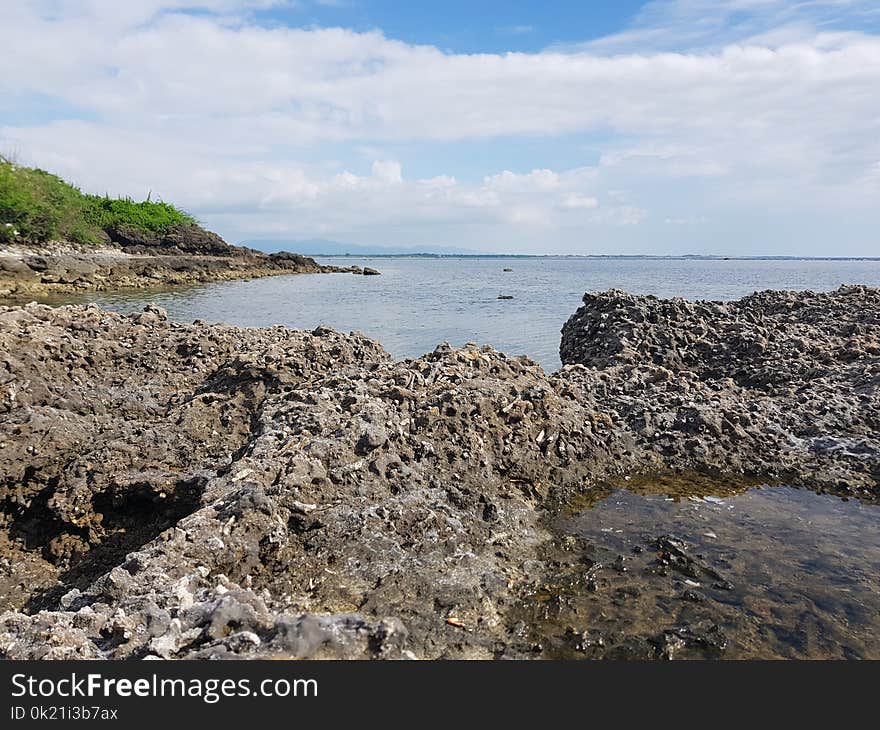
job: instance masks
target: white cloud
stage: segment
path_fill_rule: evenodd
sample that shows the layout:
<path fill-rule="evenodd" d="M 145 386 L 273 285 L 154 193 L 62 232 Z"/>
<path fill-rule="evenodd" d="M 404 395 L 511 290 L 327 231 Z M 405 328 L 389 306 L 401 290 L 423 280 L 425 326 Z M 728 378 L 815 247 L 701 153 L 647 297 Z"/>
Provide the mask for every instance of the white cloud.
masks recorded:
<path fill-rule="evenodd" d="M 820 28 L 824 30 L 858 27 L 864 22 L 879 16 L 876 0 L 652 0 L 645 4 L 630 27 L 622 31 L 587 43 L 565 47 L 569 50 L 584 50 L 599 54 L 650 53 L 665 51 L 717 51 L 728 45 L 759 45 L 772 48 L 803 41 L 812 42 Z"/>
<path fill-rule="evenodd" d="M 396 161 L 377 161 L 372 162 L 372 174 L 378 180 L 384 183 L 389 183 L 393 184 L 402 182 L 402 168 L 400 163 Z"/>
<path fill-rule="evenodd" d="M 536 169 L 526 174 L 518 174 L 508 170 L 504 170 L 500 173 L 486 177 L 484 181 L 486 187 L 503 190 L 518 190 L 522 191 L 535 190 L 551 190 L 560 186 L 560 176 L 555 172 L 548 169 Z"/>
<path fill-rule="evenodd" d="M 151 0 L 140 4 L 107 0 L 47 1 L 4 7 L 10 28 L 0 60 L 0 116 L 4 96 L 19 106 L 32 97 L 54 100 L 82 121 L 0 123 L 0 149 L 12 149 L 95 190 L 141 195 L 152 189 L 194 210 L 230 237 L 248 237 L 261 226 L 296 236 L 329 229 L 357 236 L 382 224 L 399 225 L 426 241 L 437 224 L 483 226 L 474 241 L 510 240 L 505 224 L 556 226 L 564 243 L 566 227 L 631 225 L 682 218 L 671 196 L 687 197 L 708 209 L 724 205 L 755 214 L 770 206 L 787 215 L 834 216 L 857 209 L 877 224 L 880 147 L 880 37 L 856 32 L 818 32 L 784 0 L 680 0 L 652 3 L 634 29 L 589 46 L 524 54 L 455 54 L 343 29 L 264 28 L 253 24 L 247 12 L 274 2 L 222 0 Z M 597 166 L 568 169 L 484 169 L 466 179 L 437 156 L 436 176 L 407 181 L 400 161 L 382 151 L 403 140 L 426 147 L 466 140 L 507 140 L 514 158 L 519 139 L 594 133 L 604 134 Z M 322 144 L 335 145 L 346 159 L 297 162 Z M 365 158 L 374 161 L 369 175 L 350 172 Z M 687 35 L 700 13 L 714 20 Z M 848 13 L 866 12 L 866 2 L 846 3 Z M 806 3 L 831 13 L 832 1 Z M 207 14 L 182 13 L 183 8 L 211 11 Z"/>
<path fill-rule="evenodd" d="M 729 167 L 715 158 L 715 151 L 710 148 L 688 148 L 680 146 L 645 146 L 613 149 L 601 155 L 600 164 L 605 168 L 628 169 L 644 176 L 650 175 L 668 178 L 691 177 L 719 177 L 728 174 Z"/>
<path fill-rule="evenodd" d="M 590 210 L 599 207 L 599 202 L 595 197 L 574 193 L 568 193 L 562 200 L 561 207 L 570 210 Z"/>

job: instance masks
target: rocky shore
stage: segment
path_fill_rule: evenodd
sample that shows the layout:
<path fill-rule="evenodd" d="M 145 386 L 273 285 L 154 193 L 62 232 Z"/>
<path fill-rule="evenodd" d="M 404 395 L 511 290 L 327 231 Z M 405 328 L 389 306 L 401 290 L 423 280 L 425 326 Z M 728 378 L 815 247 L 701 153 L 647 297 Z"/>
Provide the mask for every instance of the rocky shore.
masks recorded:
<path fill-rule="evenodd" d="M 581 399 L 597 396 L 635 441 L 650 466 L 694 469 L 702 472 L 739 473 L 825 489 L 840 494 L 876 495 L 880 472 L 880 294 L 877 289 L 851 285 L 829 293 L 761 291 L 734 302 L 689 302 L 681 299 L 663 300 L 617 292 L 584 295 L 584 304 L 563 327 L 560 354 L 565 366 L 559 376 L 581 389 Z"/>
<path fill-rule="evenodd" d="M 562 329 L 562 369 L 550 376 L 526 357 L 509 357 L 488 347 L 443 345 L 415 360 L 395 361 L 373 340 L 320 327 L 311 332 L 174 323 L 158 308 L 125 317 L 90 306 L 0 308 L 0 611 L 0 655 L 9 658 L 236 658 L 275 657 L 403 658 L 540 656 L 523 601 L 553 580 L 551 517 L 577 497 L 627 478 L 684 471 L 805 486 L 873 502 L 880 496 L 880 291 L 845 286 L 832 293 L 762 292 L 731 303 L 660 300 L 615 291 L 590 295 Z M 657 543 L 661 559 L 682 561 L 687 548 L 669 538 Z M 705 645 L 709 633 L 677 628 L 676 645 Z M 672 650 L 655 642 L 656 656 Z"/>
<path fill-rule="evenodd" d="M 0 244 L 0 298 L 18 299 L 37 296 L 130 288 L 147 288 L 276 275 L 307 273 L 334 273 L 379 274 L 374 270 L 353 266 L 345 267 L 321 265 L 309 257 L 285 252 L 268 254 L 252 249 L 228 244 L 216 234 L 190 223 L 183 223 L 159 234 L 128 228 L 112 229 L 101 246 L 74 245 L 68 242 L 57 242 L 36 246 Z"/>

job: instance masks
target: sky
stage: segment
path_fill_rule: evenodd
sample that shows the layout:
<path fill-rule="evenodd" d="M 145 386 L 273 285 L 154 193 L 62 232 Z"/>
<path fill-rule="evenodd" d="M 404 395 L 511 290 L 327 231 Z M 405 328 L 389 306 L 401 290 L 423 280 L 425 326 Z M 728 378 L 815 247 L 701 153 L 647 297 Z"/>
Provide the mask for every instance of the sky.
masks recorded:
<path fill-rule="evenodd" d="M 167 200 L 186 209 L 230 242 L 324 238 L 351 244 L 459 248 L 492 253 L 573 254 L 879 256 L 880 250 L 880 4 L 875 0 L 623 0 L 604 2 L 313 0 L 0 0 L 5 46 L 0 58 L 0 154 L 56 172 L 88 192 Z"/>

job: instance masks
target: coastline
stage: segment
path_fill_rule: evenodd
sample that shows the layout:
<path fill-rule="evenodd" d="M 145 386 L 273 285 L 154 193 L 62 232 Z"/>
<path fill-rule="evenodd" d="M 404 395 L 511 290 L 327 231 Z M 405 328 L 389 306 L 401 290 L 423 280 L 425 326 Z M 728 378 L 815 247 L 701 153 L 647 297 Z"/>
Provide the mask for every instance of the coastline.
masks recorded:
<path fill-rule="evenodd" d="M 365 274 L 364 267 L 323 265 L 308 257 L 285 253 L 267 255 L 257 252 L 234 250 L 225 255 L 174 253 L 131 253 L 122 248 L 105 247 L 91 250 L 58 242 L 40 247 L 0 247 L 0 300 L 59 294 L 146 288 L 295 274 L 340 273 Z"/>
<path fill-rule="evenodd" d="M 203 228 L 191 215 L 163 201 L 143 201 L 86 194 L 60 178 L 40 169 L 18 165 L 0 155 L 0 299 L 15 300 L 33 296 L 44 297 L 56 294 L 145 288 L 284 274 L 341 272 L 378 275 L 376 270 L 357 267 L 322 266 L 309 257 L 283 251 L 271 254 L 226 243 L 219 235 Z"/>
<path fill-rule="evenodd" d="M 584 295 L 584 304 L 563 327 L 562 369 L 549 375 L 526 357 L 509 357 L 489 347 L 441 345 L 420 359 L 395 361 L 373 340 L 320 327 L 312 331 L 174 323 L 156 306 L 126 317 L 89 306 L 1 308 L 0 406 L 4 560 L 0 654 L 13 658 L 458 657 L 534 657 L 533 643 L 520 627 L 523 601 L 548 581 L 547 547 L 556 541 L 547 519 L 586 494 L 648 475 L 722 476 L 736 484 L 783 483 L 875 503 L 880 499 L 880 393 L 880 290 L 851 285 L 829 293 L 761 292 L 730 303 L 655 299 L 615 291 Z M 675 650 L 701 652 L 708 639 L 693 624 Z M 685 545 L 657 536 L 673 561 L 695 564 Z M 634 637 L 659 656 L 669 649 L 662 637 Z"/>

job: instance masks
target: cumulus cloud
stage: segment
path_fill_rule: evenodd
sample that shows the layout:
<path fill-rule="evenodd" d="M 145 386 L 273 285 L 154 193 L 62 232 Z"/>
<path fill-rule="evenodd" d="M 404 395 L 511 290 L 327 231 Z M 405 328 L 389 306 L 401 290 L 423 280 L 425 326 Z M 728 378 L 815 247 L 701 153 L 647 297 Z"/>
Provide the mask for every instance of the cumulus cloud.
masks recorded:
<path fill-rule="evenodd" d="M 755 214 L 770 205 L 789 216 L 862 210 L 875 222 L 880 153 L 880 37 L 862 32 L 819 32 L 794 11 L 803 4 L 772 0 L 676 0 L 650 3 L 632 29 L 596 43 L 529 54 L 454 54 L 389 39 L 379 31 L 359 33 L 341 28 L 262 27 L 249 14 L 272 0 L 150 0 L 140 4 L 105 0 L 46 0 L 4 8 L 10 28 L 0 62 L 0 147 L 68 175 L 87 188 L 138 195 L 157 188 L 236 239 L 263 228 L 294 237 L 322 232 L 353 237 L 383 235 L 382 224 L 433 243 L 438 225 L 457 226 L 482 245 L 527 239 L 528 226 L 556 227 L 560 249 L 581 244 L 583 229 L 682 219 L 672 194 L 692 204 Z M 601 134 L 597 164 L 553 169 L 448 169 L 439 153 L 434 176 L 407 180 L 402 161 L 382 155 L 382 146 L 403 140 L 429 151 L 434 146 L 504 140 L 516 159 L 519 140 Z M 2 123 L 9 111 L 49 100 L 61 110 L 48 120 Z M 815 1 L 813 21 L 845 6 L 847 18 L 868 10 L 866 2 Z M 700 37 L 688 36 L 688 23 L 697 13 L 713 19 Z M 353 171 L 366 155 L 373 158 L 370 170 Z M 321 146 L 332 146 L 332 157 L 314 159 Z"/>

